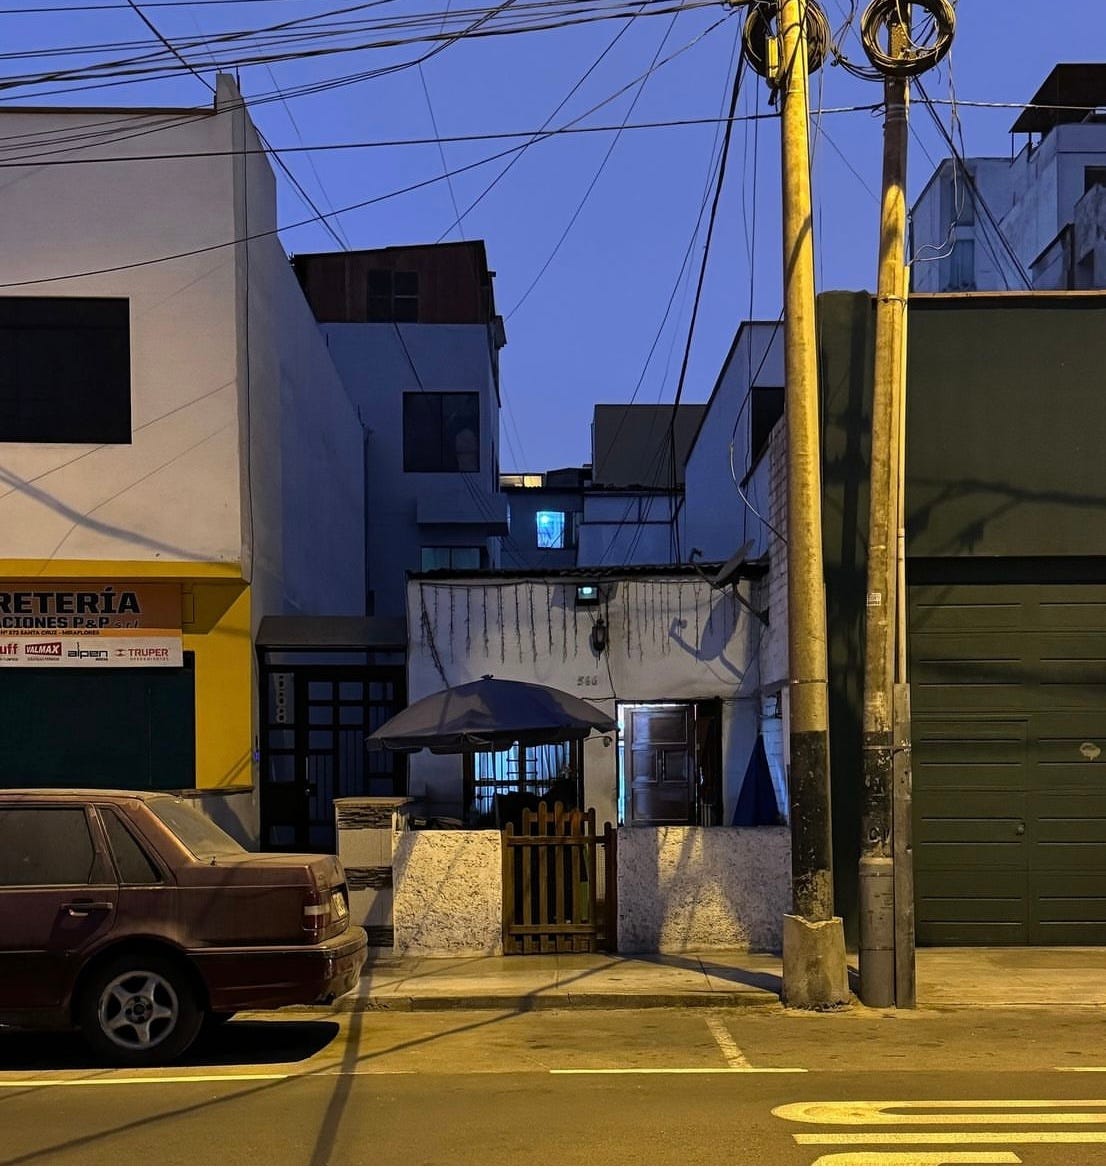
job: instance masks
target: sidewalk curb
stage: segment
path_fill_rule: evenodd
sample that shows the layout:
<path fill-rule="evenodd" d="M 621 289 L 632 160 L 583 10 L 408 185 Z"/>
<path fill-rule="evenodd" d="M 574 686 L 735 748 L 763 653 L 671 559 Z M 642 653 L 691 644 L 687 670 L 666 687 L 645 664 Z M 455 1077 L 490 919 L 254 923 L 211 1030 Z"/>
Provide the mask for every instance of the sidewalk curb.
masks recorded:
<path fill-rule="evenodd" d="M 387 1011 L 396 1012 L 485 1010 L 520 1011 L 631 1009 L 696 1007 L 763 1007 L 780 1006 L 779 996 L 770 992 L 707 992 L 678 994 L 639 993 L 590 993 L 491 995 L 423 995 L 349 996 L 339 997 L 331 1006 L 331 1011 L 343 1013 Z"/>

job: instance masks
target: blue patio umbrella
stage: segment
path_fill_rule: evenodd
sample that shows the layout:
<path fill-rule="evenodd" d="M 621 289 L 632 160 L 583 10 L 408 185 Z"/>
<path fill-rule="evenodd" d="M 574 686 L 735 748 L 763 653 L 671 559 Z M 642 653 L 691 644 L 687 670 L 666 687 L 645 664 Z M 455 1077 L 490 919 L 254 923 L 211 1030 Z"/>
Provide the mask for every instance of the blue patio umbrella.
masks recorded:
<path fill-rule="evenodd" d="M 429 750 L 439 754 L 455 754 L 471 750 L 504 750 L 517 741 L 559 742 L 585 736 L 590 730 L 609 731 L 616 728 L 616 722 L 590 703 L 558 689 L 535 683 L 488 676 L 443 690 L 414 702 L 375 730 L 366 740 L 368 748 L 401 751 Z"/>

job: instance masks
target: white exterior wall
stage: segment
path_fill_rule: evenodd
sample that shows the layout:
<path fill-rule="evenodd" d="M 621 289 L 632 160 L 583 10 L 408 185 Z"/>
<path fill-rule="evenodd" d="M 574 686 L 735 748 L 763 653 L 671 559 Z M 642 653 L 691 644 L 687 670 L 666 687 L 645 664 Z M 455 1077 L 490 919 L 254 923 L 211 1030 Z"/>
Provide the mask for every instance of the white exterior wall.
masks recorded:
<path fill-rule="evenodd" d="M 498 491 L 498 461 L 499 407 L 488 328 L 481 324 L 400 324 L 402 343 L 392 323 L 320 323 L 329 352 L 368 432 L 367 447 L 367 567 L 377 615 L 402 615 L 405 606 L 404 583 L 406 571 L 421 569 L 421 546 L 487 546 L 492 567 L 498 565 L 499 539 L 487 537 L 488 523 L 501 516 L 505 507 Z M 480 393 L 480 469 L 478 473 L 406 473 L 403 468 L 403 393 L 424 391 Z M 419 501 L 453 503 L 454 515 L 471 519 L 431 529 L 418 525 Z"/>
<path fill-rule="evenodd" d="M 410 701 L 486 674 L 549 685 L 588 700 L 613 718 L 619 703 L 696 700 L 718 697 L 723 700 L 724 818 L 730 820 L 756 734 L 760 624 L 726 592 L 712 588 L 702 579 L 662 577 L 612 582 L 608 601 L 598 608 L 576 608 L 574 583 L 498 579 L 415 580 L 408 584 L 408 684 Z M 461 757 L 426 754 L 411 757 L 412 794 L 425 796 L 437 811 L 461 817 Z M 594 735 L 585 742 L 586 805 L 596 808 L 598 824 L 617 821 L 617 753 L 614 738 Z M 593 622 L 601 611 L 608 628 L 607 654 L 593 654 L 589 640 Z"/>
<path fill-rule="evenodd" d="M 769 504 L 766 462 L 761 461 L 744 493 L 752 508 L 743 500 L 734 481 L 734 472 L 740 481 L 749 467 L 750 413 L 749 392 L 753 379 L 758 387 L 784 387 L 783 331 L 771 323 L 744 323 L 719 377 L 697 439 L 685 465 L 686 502 L 681 529 L 684 559 L 696 548 L 702 553 L 696 559 L 725 561 L 746 541 L 752 543 L 746 556 L 753 559 L 767 553 L 771 532 L 756 515 L 768 516 Z"/>
<path fill-rule="evenodd" d="M 227 247 L 134 268 L 115 268 L 231 242 L 235 235 L 232 169 L 226 156 L 65 167 L 31 166 L 5 170 L 0 225 L 0 296 L 126 297 L 130 299 L 132 444 L 128 445 L 0 444 L 0 462 L 9 485 L 22 491 L 5 495 L 0 510 L 6 558 L 239 561 L 242 547 L 237 360 L 235 341 L 235 256 Z M 103 146 L 65 147 L 64 158 L 226 151 L 232 147 L 232 118 L 226 114 L 180 111 L 176 115 L 74 111 L 23 114 L 8 107 L 0 116 L 0 134 L 65 139 L 79 128 L 104 128 Z M 83 277 L 60 276 L 99 270 L 109 271 Z"/>
<path fill-rule="evenodd" d="M 249 479 L 243 479 L 244 567 L 253 584 L 255 625 L 266 614 L 358 615 L 364 611 L 364 444 L 359 418 L 327 350 L 326 344 L 276 234 L 276 181 L 263 154 L 234 160 L 237 173 L 236 238 L 254 238 L 237 247 L 239 359 L 242 425 L 240 459 Z M 261 146 L 241 107 L 236 112 L 236 143 L 255 150 Z"/>
<path fill-rule="evenodd" d="M 131 445 L 0 444 L 0 463 L 12 488 L 0 505 L 5 558 L 186 561 L 240 564 L 250 580 L 254 549 L 261 552 L 255 611 L 361 611 L 361 452 L 356 418 L 275 235 L 236 245 L 236 239 L 275 230 L 275 185 L 265 157 L 233 158 L 231 149 L 259 147 L 230 81 L 219 82 L 219 110 L 166 113 L 69 111 L 0 114 L 3 133 L 63 138 L 75 129 L 104 128 L 100 145 L 65 149 L 63 158 L 184 153 L 189 158 L 6 170 L 0 233 L 0 296 L 128 297 L 130 303 Z M 42 282 L 42 276 L 111 271 Z M 191 251 L 196 255 L 136 265 Z"/>
<path fill-rule="evenodd" d="M 1106 165 L 1106 122 L 1058 125 L 1033 147 L 1026 146 L 1014 159 L 969 158 L 977 186 L 1026 273 L 1075 217 L 1075 207 L 1084 197 L 1084 168 Z M 979 290 L 1023 289 L 1024 281 L 983 210 L 977 209 L 972 224 L 952 226 L 945 189 L 952 164 L 947 160 L 939 166 L 912 210 L 913 289 L 918 292 L 940 292 L 946 289 L 947 263 L 941 263 L 956 238 L 975 241 L 975 288 Z M 1052 263 L 1039 266 L 1033 285 L 1038 289 L 1073 288 L 1065 264 Z"/>

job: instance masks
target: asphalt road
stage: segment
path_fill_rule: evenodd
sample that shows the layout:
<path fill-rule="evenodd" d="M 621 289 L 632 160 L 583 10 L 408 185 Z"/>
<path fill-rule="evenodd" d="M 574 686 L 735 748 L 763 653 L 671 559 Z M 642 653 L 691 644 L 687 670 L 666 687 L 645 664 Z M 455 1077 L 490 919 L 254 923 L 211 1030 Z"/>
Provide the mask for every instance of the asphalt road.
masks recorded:
<path fill-rule="evenodd" d="M 76 1038 L 0 1032 L 0 1164 L 154 1164 L 237 1165 L 599 1164 L 670 1165 L 1002 1163 L 1097 1165 L 1106 1161 L 1106 1034 L 1094 1009 L 880 1013 L 859 1009 L 829 1015 L 772 1009 L 716 1010 L 691 1009 L 466 1013 L 266 1014 L 241 1018 L 209 1034 L 183 1064 L 160 1070 L 98 1070 Z"/>

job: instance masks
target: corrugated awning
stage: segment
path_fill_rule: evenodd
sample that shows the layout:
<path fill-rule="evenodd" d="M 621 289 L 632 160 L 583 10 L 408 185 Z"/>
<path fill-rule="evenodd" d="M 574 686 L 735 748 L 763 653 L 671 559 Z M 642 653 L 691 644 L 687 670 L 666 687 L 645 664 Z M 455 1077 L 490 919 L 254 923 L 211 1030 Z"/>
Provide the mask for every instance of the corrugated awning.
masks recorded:
<path fill-rule="evenodd" d="M 317 616 L 263 616 L 259 628 L 256 643 L 258 648 L 265 651 L 284 650 L 405 651 L 407 646 L 406 621 L 400 617 Z"/>

